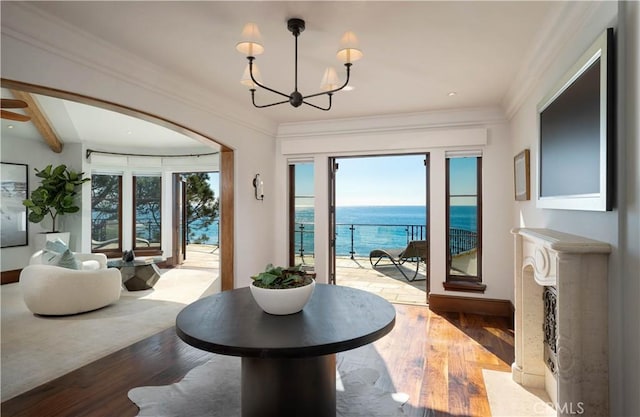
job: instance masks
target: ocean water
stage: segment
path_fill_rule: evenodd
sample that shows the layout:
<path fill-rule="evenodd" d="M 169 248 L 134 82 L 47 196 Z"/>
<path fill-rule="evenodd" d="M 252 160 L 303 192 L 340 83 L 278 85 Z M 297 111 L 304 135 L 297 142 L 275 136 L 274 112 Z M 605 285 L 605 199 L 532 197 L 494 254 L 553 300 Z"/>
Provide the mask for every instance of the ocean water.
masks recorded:
<path fill-rule="evenodd" d="M 353 252 L 354 256 L 367 256 L 372 249 L 379 248 L 386 248 L 405 247 L 409 240 L 415 240 L 426 239 L 426 209 L 422 206 L 351 206 L 336 208 L 336 254 L 342 256 L 348 256 Z M 304 255 L 310 255 L 314 253 L 314 207 L 298 207 L 295 212 L 296 218 L 295 250 L 298 254 L 302 248 Z M 458 229 L 467 230 L 476 230 L 477 219 L 474 206 L 452 206 L 450 227 Z M 207 228 L 194 227 L 196 238 L 204 234 L 208 237 L 202 243 L 219 244 L 219 221 Z"/>
<path fill-rule="evenodd" d="M 426 208 L 422 206 L 350 206 L 336 208 L 336 254 L 342 256 L 348 255 L 361 256 L 367 256 L 372 249 L 381 248 L 404 248 L 410 240 L 419 240 L 426 239 Z M 295 247 L 298 254 L 302 248 L 305 255 L 314 253 L 313 238 L 313 223 L 314 213 L 312 207 L 301 207 L 296 209 L 296 228 Z M 452 206 L 450 226 L 457 229 L 468 230 L 475 230 L 477 222 L 475 207 L 471 206 Z"/>
<path fill-rule="evenodd" d="M 193 226 L 190 229 L 190 235 L 193 235 L 188 237 L 188 241 L 191 243 L 201 243 L 219 245 L 219 219 L 216 218 L 213 223 L 208 227 L 202 227 L 199 222 L 194 222 Z"/>

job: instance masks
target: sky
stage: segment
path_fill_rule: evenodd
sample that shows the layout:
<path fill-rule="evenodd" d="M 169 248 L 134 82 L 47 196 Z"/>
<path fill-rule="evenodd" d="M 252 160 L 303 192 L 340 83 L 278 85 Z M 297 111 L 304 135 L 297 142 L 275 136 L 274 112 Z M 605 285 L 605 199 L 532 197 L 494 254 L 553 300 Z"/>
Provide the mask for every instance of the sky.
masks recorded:
<path fill-rule="evenodd" d="M 424 164 L 425 154 L 413 155 L 341 158 L 337 159 L 339 166 L 336 177 L 336 206 L 426 205 L 426 170 Z M 475 194 L 475 173 L 476 165 L 475 158 L 454 158 L 452 162 L 452 194 Z M 296 164 L 296 196 L 313 196 L 313 164 Z M 313 204 L 310 199 L 298 199 L 297 204 L 302 205 Z M 461 204 L 468 204 L 467 199 L 452 200 L 452 205 Z"/>
<path fill-rule="evenodd" d="M 425 155 L 388 156 L 347 158 L 341 158 L 337 160 L 339 167 L 336 176 L 336 206 L 417 205 L 422 206 L 426 205 L 426 170 L 424 164 Z"/>
<path fill-rule="evenodd" d="M 213 191 L 216 198 L 220 198 L 219 187 L 219 172 L 210 172 L 209 174 L 209 178 L 208 182 L 210 187 Z"/>

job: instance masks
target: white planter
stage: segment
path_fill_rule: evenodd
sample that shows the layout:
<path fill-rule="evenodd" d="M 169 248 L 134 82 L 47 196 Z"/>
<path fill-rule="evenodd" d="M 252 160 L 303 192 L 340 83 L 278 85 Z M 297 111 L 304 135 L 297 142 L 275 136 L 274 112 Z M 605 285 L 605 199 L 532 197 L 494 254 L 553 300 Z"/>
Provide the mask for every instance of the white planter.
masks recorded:
<path fill-rule="evenodd" d="M 275 315 L 284 315 L 293 314 L 301 311 L 309 300 L 315 287 L 315 280 L 312 280 L 311 284 L 301 287 L 282 289 L 271 289 L 261 288 L 251 284 L 250 289 L 252 295 L 257 304 L 267 313 Z"/>
<path fill-rule="evenodd" d="M 39 233 L 34 236 L 35 251 L 43 250 L 47 241 L 53 241 L 57 239 L 61 240 L 68 246 L 70 238 L 70 232 L 50 232 L 48 233 Z"/>

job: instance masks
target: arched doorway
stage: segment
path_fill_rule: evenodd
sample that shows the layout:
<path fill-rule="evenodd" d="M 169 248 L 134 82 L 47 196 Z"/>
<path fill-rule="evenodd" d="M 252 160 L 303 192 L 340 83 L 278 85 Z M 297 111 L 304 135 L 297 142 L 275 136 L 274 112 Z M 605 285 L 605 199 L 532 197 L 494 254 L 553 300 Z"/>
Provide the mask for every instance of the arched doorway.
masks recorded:
<path fill-rule="evenodd" d="M 220 273 L 222 290 L 232 289 L 234 285 L 234 218 L 233 214 L 234 208 L 234 201 L 233 197 L 234 181 L 233 167 L 234 163 L 234 151 L 230 148 L 209 137 L 173 121 L 125 106 L 70 92 L 24 83 L 17 81 L 2 79 L 1 83 L 2 89 L 9 89 L 24 94 L 37 94 L 62 99 L 119 113 L 163 127 L 202 143 L 208 142 L 219 149 L 220 162 L 219 168 L 220 178 Z M 60 144 L 56 145 L 54 141 L 55 136 L 43 134 L 44 139 L 54 152 L 60 152 Z M 44 123 L 39 121 L 41 127 L 46 125 L 46 118 Z M 83 245 L 89 245 L 85 241 Z"/>

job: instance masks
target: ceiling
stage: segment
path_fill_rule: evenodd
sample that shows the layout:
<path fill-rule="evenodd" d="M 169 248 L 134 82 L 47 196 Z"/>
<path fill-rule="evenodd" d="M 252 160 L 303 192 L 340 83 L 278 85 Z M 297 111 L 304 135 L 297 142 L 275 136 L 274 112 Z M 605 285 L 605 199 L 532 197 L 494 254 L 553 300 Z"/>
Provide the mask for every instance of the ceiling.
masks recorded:
<path fill-rule="evenodd" d="M 220 146 L 210 142 L 206 144 L 162 126 L 120 113 L 76 102 L 38 94 L 31 94 L 61 143 L 84 143 L 98 150 L 116 151 L 125 148 L 129 152 L 139 151 L 148 154 L 167 154 L 208 153 L 218 151 Z M 19 122 L 2 119 L 2 136 L 9 136 L 24 140 L 42 141 L 42 137 L 33 122 Z M 1 93 L 2 98 L 14 98 L 10 90 L 2 88 Z M 11 109 L 15 113 L 28 114 L 24 109 Z"/>
<path fill-rule="evenodd" d="M 328 1 L 236 2 L 231 1 L 179 2 L 50 2 L 32 2 L 34 7 L 87 34 L 131 54 L 201 88 L 254 112 L 258 112 L 277 123 L 314 121 L 351 117 L 420 112 L 472 107 L 503 106 L 506 95 L 539 37 L 541 29 L 560 6 L 561 2 L 523 1 L 448 1 L 379 2 L 375 1 L 335 2 Z M 342 77 L 344 69 L 335 56 L 344 31 L 355 31 L 365 58 L 353 64 L 351 79 L 352 91 L 335 93 L 332 110 L 325 112 L 306 106 L 294 108 L 287 104 L 263 109 L 252 109 L 249 92 L 239 81 L 247 62 L 246 58 L 234 49 L 245 23 L 254 22 L 260 27 L 266 51 L 256 59 L 266 85 L 287 93 L 293 90 L 294 70 L 294 38 L 286 28 L 286 20 L 292 16 L 306 19 L 306 29 L 299 38 L 299 90 L 305 95 L 317 92 L 325 67 L 334 65 Z M 258 90 L 255 101 L 263 104 L 279 100 L 279 96 Z M 314 103 L 325 106 L 325 99 L 315 98 Z M 99 135 L 91 134 L 95 141 Z"/>

